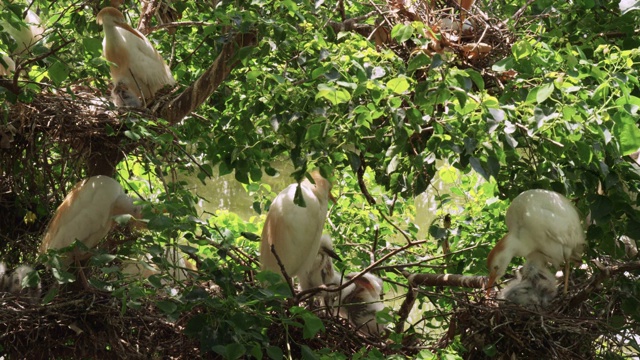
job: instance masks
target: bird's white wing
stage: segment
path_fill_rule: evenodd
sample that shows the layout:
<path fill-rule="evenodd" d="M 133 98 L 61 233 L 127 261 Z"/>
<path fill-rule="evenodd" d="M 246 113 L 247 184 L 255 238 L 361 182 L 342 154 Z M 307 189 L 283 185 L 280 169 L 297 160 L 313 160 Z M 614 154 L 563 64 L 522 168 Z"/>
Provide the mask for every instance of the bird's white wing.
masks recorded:
<path fill-rule="evenodd" d="M 274 199 L 266 219 L 262 242 L 261 253 L 262 264 L 264 268 L 277 272 L 281 272 L 270 250 L 270 244 L 274 243 L 276 251 L 287 271 L 288 275 L 293 276 L 299 275 L 307 267 L 312 265 L 318 252 L 320 244 L 320 238 L 327 209 L 323 210 L 313 194 L 309 189 L 301 188 L 307 206 L 303 208 L 293 203 L 295 192 L 298 185 L 294 184 L 289 186 Z"/>
<path fill-rule="evenodd" d="M 519 253 L 524 256 L 533 251 L 538 251 L 546 255 L 555 266 L 569 258 L 567 254 L 584 244 L 584 235 L 578 212 L 570 201 L 561 195 L 554 192 L 543 190 L 530 190 L 519 195 L 512 203 L 507 212 L 506 220 L 509 231 L 519 239 L 520 243 Z"/>
<path fill-rule="evenodd" d="M 160 89 L 166 85 L 175 85 L 175 81 L 172 76 L 170 70 L 159 53 L 155 49 L 148 39 L 134 29 L 138 34 L 134 34 L 125 29 L 117 28 L 125 44 L 130 50 L 130 71 L 136 78 L 136 83 L 142 88 L 146 98 L 151 98 Z"/>
<path fill-rule="evenodd" d="M 41 250 L 43 252 L 49 249 L 59 249 L 71 245 L 75 240 L 79 240 L 89 247 L 93 247 L 108 233 L 111 223 L 111 207 L 114 201 L 124 192 L 121 186 L 112 178 L 101 176 L 97 176 L 85 180 L 76 185 L 68 195 L 58 209 L 48 228 Z"/>

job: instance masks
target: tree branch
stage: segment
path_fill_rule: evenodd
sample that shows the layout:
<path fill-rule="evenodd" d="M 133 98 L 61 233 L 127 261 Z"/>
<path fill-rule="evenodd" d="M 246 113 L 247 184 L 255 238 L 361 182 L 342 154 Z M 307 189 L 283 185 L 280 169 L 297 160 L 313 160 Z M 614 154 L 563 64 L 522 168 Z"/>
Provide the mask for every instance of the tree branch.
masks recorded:
<path fill-rule="evenodd" d="M 224 45 L 219 55 L 210 67 L 206 70 L 204 74 L 178 96 L 167 103 L 158 105 L 161 107 L 153 112 L 166 120 L 171 124 L 177 123 L 203 103 L 220 85 L 227 77 L 231 71 L 238 63 L 240 59 L 234 59 L 240 49 L 257 44 L 257 37 L 255 33 L 249 33 L 245 34 L 238 34 Z"/>
<path fill-rule="evenodd" d="M 472 288 L 477 288 L 481 289 L 485 286 L 487 279 L 485 276 L 471 276 L 455 274 L 432 274 L 428 273 L 420 274 L 411 274 L 405 271 L 403 275 L 407 278 L 410 285 L 415 287 L 420 286 L 446 286 L 450 287 L 452 286 Z"/>

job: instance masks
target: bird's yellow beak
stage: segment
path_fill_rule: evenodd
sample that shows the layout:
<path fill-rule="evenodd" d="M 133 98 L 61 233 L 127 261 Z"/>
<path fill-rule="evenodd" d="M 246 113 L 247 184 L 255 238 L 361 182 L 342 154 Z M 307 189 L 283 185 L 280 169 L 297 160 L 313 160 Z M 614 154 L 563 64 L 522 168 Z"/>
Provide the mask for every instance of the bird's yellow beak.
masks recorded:
<path fill-rule="evenodd" d="M 486 293 L 486 297 L 490 297 L 490 296 L 492 292 L 493 288 L 497 275 L 495 270 L 491 270 L 490 275 L 487 283 L 485 287 Z"/>

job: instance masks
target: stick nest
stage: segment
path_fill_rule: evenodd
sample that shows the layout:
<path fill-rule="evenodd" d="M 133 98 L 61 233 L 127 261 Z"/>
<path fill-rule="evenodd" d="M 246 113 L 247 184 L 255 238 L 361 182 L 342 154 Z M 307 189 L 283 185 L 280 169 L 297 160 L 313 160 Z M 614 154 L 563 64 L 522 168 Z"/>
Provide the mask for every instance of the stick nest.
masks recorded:
<path fill-rule="evenodd" d="M 14 358 L 42 359 L 63 358 L 116 358 L 123 359 L 176 358 L 193 358 L 199 356 L 198 342 L 184 335 L 182 330 L 191 313 L 183 313 L 180 319 L 170 323 L 153 305 L 145 305 L 138 309 L 128 308 L 123 312 L 120 300 L 105 293 L 76 292 L 67 294 L 63 297 L 58 297 L 45 306 L 38 304 L 31 304 L 10 294 L 0 294 L 0 344 L 3 348 L 3 352 Z"/>
<path fill-rule="evenodd" d="M 25 248 L 18 252 L 6 247 L 24 239 L 36 238 L 43 232 L 50 215 L 61 202 L 70 187 L 85 176 L 82 169 L 95 165 L 95 159 L 103 157 L 110 161 L 116 160 L 113 154 L 125 154 L 128 143 L 124 133 L 127 128 L 125 119 L 134 113 L 116 111 L 106 99 L 95 93 L 90 92 L 89 88 L 75 87 L 72 94 L 45 92 L 40 93 L 29 102 L 18 102 L 7 106 L 7 115 L 0 125 L 0 213 L 8 215 L 0 217 L 0 228 L 5 229 L 0 236 L 0 254 L 6 262 L 17 263 L 19 259 L 6 258 L 7 254 L 34 253 L 38 242 L 29 240 L 21 243 Z"/>
<path fill-rule="evenodd" d="M 624 339 L 620 332 L 610 325 L 612 316 L 620 311 L 620 297 L 615 294 L 604 296 L 593 296 L 577 304 L 579 292 L 564 296 L 561 289 L 558 295 L 547 309 L 527 308 L 501 300 L 477 301 L 469 297 L 460 297 L 453 315 L 449 332 L 442 340 L 446 346 L 453 338 L 452 334 L 459 333 L 461 343 L 468 351 L 464 358 L 477 359 L 532 359 L 536 358 L 561 359 L 591 359 L 604 352 L 619 353 L 624 346 Z M 572 288 L 585 289 L 590 281 L 586 279 Z"/>

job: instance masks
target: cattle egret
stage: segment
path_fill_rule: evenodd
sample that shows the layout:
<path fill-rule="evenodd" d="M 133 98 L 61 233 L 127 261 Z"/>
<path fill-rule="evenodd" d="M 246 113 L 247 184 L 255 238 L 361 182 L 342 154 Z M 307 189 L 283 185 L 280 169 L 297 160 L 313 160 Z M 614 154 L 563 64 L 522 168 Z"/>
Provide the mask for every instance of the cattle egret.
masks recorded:
<path fill-rule="evenodd" d="M 304 276 L 311 272 L 320 248 L 322 232 L 327 215 L 331 184 L 317 172 L 311 172 L 315 185 L 306 179 L 299 184 L 292 184 L 280 193 L 273 201 L 267 215 L 261 238 L 261 248 L 260 257 L 262 269 L 282 273 L 277 260 L 271 250 L 272 245 L 287 274 L 292 277 L 296 276 L 306 283 Z M 300 192 L 306 206 L 302 207 L 295 204 L 296 190 Z"/>
<path fill-rule="evenodd" d="M 585 242 L 585 236 L 578 212 L 570 200 L 558 193 L 551 191 L 539 189 L 524 191 L 514 199 L 506 213 L 506 222 L 509 233 L 499 241 L 490 253 L 487 260 L 490 274 L 487 286 L 487 295 L 489 295 L 495 280 L 503 276 L 509 263 L 514 256 L 521 256 L 541 267 L 549 263 L 556 267 L 563 263 L 565 264 L 564 275 L 564 292 L 567 292 L 570 260 L 580 261 Z"/>
<path fill-rule="evenodd" d="M 522 306 L 547 307 L 555 297 L 557 293 L 557 287 L 555 278 L 549 269 L 544 266 L 540 266 L 533 262 L 526 262 L 516 280 L 512 280 L 506 288 L 500 292 L 499 298 L 518 304 Z"/>
<path fill-rule="evenodd" d="M 175 82 L 169 68 L 150 42 L 143 34 L 133 28 L 126 22 L 123 14 L 114 7 L 106 7 L 97 14 L 97 23 L 102 25 L 105 33 L 103 44 L 103 55 L 111 63 L 110 70 L 114 89 L 123 86 L 125 90 L 142 99 L 143 104 L 148 104 L 153 98 L 157 91 L 168 85 L 174 86 Z"/>
<path fill-rule="evenodd" d="M 0 27 L 14 39 L 16 44 L 15 48 L 12 50 L 11 55 L 16 56 L 25 55 L 30 48 L 43 37 L 44 29 L 40 25 L 40 19 L 37 14 L 30 10 L 28 10 L 23 23 L 16 28 L 13 24 L 3 20 L 0 20 Z M 2 62 L 0 62 L 0 76 L 10 76 L 15 70 L 15 62 L 12 58 L 5 54 L 2 54 Z M 0 1 L 0 9 L 3 9 L 3 5 Z"/>
<path fill-rule="evenodd" d="M 363 333 L 369 335 L 378 335 L 384 331 L 384 327 L 376 322 L 376 313 L 384 309 L 384 305 L 381 300 L 382 296 L 383 284 L 382 279 L 372 274 L 366 273 L 340 292 L 340 296 L 339 313 L 342 317 L 346 318 Z M 344 278 L 349 280 L 359 273 L 350 273 Z"/>
<path fill-rule="evenodd" d="M 15 62 L 8 55 L 2 54 L 2 58 L 3 62 L 4 63 L 0 62 L 0 76 L 4 76 L 8 77 L 9 76 L 14 72 L 15 72 Z"/>
<path fill-rule="evenodd" d="M 0 291 L 5 291 L 6 285 L 5 286 L 6 279 L 5 281 L 6 275 L 6 267 L 4 263 L 0 262 Z"/>
<path fill-rule="evenodd" d="M 40 25 L 41 21 L 37 14 L 30 10 L 28 10 L 24 20 L 24 24 L 20 24 L 17 28 L 13 24 L 3 20 L 0 23 L 4 31 L 10 35 L 16 42 L 16 47 L 12 51 L 12 55 L 24 55 L 24 53 L 43 37 L 44 30 Z M 0 8 L 4 7 L 0 3 Z"/>
<path fill-rule="evenodd" d="M 117 181 L 107 176 L 94 176 L 77 183 L 58 208 L 49 224 L 40 248 L 40 253 L 44 254 L 50 249 L 62 249 L 71 245 L 77 240 L 81 242 L 89 249 L 94 248 L 109 232 L 113 226 L 115 216 L 128 214 L 137 219 L 141 217 L 141 209 L 133 204 L 133 199 L 128 196 Z M 62 255 L 62 266 L 67 269 L 72 263 L 81 261 L 90 257 L 90 253 L 85 252 L 75 248 L 71 253 Z"/>

